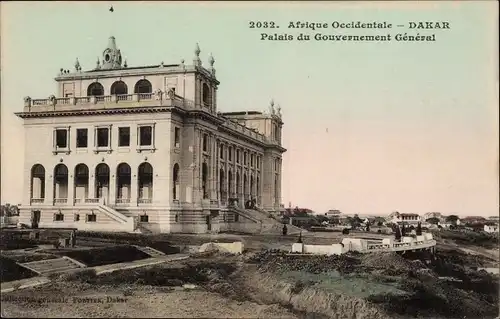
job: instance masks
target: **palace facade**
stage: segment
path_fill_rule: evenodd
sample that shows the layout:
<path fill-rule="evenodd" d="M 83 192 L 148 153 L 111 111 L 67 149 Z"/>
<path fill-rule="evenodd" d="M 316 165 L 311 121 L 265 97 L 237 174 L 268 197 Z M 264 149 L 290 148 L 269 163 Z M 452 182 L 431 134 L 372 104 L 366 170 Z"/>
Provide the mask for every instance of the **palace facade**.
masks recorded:
<path fill-rule="evenodd" d="M 281 146 L 282 122 L 280 108 L 271 103 L 267 112 L 219 112 L 217 105 L 217 93 L 220 82 L 216 79 L 213 56 L 209 57 L 209 67 L 205 69 L 200 59 L 200 50 L 197 44 L 192 64 L 163 64 L 129 68 L 112 36 L 93 70 L 83 71 L 77 59 L 73 71 L 62 69 L 55 79 L 58 93 L 45 99 L 24 98 L 24 111 L 15 114 L 24 120 L 25 144 L 23 201 L 21 207 L 20 222 L 35 227 L 72 227 L 84 230 L 174 232 L 202 233 L 222 230 L 231 222 L 238 222 L 238 216 L 231 216 L 231 208 L 252 201 L 261 212 L 279 211 L 281 201 L 282 155 L 286 150 Z"/>

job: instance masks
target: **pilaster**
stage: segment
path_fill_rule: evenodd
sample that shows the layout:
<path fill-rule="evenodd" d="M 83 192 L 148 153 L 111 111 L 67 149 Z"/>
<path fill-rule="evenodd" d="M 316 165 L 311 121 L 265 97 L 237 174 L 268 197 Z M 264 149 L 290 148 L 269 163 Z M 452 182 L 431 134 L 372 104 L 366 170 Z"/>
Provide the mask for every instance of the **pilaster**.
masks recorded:
<path fill-rule="evenodd" d="M 75 190 L 74 176 L 73 174 L 69 174 L 68 179 L 67 204 L 67 205 L 72 206 L 74 206 L 75 198 L 75 194 L 74 196 Z"/>
<path fill-rule="evenodd" d="M 44 204 L 49 205 L 53 205 L 54 201 L 54 178 L 53 174 L 49 173 L 47 174 L 46 172 L 47 177 L 45 180 L 45 197 Z M 28 190 L 28 197 L 29 195 L 29 188 Z"/>

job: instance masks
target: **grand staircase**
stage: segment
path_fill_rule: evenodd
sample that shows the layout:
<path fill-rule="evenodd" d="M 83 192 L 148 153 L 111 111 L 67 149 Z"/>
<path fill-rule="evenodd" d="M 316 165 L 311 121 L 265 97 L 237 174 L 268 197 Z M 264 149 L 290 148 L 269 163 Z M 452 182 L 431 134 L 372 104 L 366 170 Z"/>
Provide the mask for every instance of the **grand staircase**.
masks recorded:
<path fill-rule="evenodd" d="M 131 217 L 127 216 L 108 206 L 104 204 L 99 204 L 98 206 L 98 210 L 102 213 L 106 215 L 117 222 L 121 231 L 130 232 L 134 232 L 137 228 L 138 224 L 137 220 L 133 217 Z"/>
<path fill-rule="evenodd" d="M 48 275 L 54 273 L 60 272 L 64 272 L 70 270 L 81 268 L 85 268 L 85 265 L 77 261 L 67 257 L 61 257 L 63 258 L 52 259 L 46 260 L 36 261 L 25 263 L 18 264 L 37 273 L 41 275 Z"/>
<path fill-rule="evenodd" d="M 261 223 L 260 234 L 282 234 L 283 228 L 283 223 L 277 219 L 271 216 L 270 213 L 258 208 L 252 209 L 246 209 L 238 207 L 233 206 L 229 207 L 229 210 L 246 218 L 258 223 Z M 297 234 L 301 232 L 307 232 L 307 231 L 298 227 L 291 225 L 287 224 L 287 234 Z"/>

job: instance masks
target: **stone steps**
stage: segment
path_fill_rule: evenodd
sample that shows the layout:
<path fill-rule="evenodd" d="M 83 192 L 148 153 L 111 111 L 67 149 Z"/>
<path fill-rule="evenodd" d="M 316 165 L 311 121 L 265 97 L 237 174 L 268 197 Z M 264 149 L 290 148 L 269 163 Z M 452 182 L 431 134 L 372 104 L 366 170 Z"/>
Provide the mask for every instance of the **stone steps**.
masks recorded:
<path fill-rule="evenodd" d="M 54 259 L 36 261 L 25 263 L 21 263 L 20 265 L 33 271 L 41 275 L 47 275 L 53 273 L 66 271 L 81 268 L 85 266 L 76 262 L 71 259 L 66 257 Z"/>
<path fill-rule="evenodd" d="M 145 253 L 154 258 L 161 257 L 165 256 L 166 254 L 158 250 L 154 249 L 150 247 L 144 246 L 133 246 L 137 249 Z"/>

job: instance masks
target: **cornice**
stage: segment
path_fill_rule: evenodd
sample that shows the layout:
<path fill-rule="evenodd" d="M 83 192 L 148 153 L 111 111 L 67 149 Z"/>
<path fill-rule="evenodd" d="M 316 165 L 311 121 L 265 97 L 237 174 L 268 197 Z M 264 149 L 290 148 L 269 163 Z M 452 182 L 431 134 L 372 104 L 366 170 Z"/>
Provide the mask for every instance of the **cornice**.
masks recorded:
<path fill-rule="evenodd" d="M 163 113 L 167 112 L 178 113 L 183 115 L 187 112 L 177 107 L 168 106 L 164 107 L 160 106 L 161 107 L 150 107 L 120 108 L 113 109 L 79 110 L 57 111 L 35 112 L 18 112 L 14 114 L 22 119 L 29 118 L 59 117 L 72 116 L 89 116 L 104 115 L 127 114 L 150 113 Z"/>
<path fill-rule="evenodd" d="M 197 73 L 201 74 L 208 79 L 218 85 L 221 83 L 207 70 L 202 67 L 192 66 L 186 66 L 183 69 L 181 66 L 171 67 L 166 66 L 161 68 L 160 66 L 156 68 L 148 68 L 148 67 L 133 69 L 110 69 L 92 72 L 72 73 L 58 75 L 54 78 L 56 82 L 72 80 L 90 80 L 106 78 L 114 78 L 136 76 L 161 75 L 169 75 L 191 73 Z"/>

